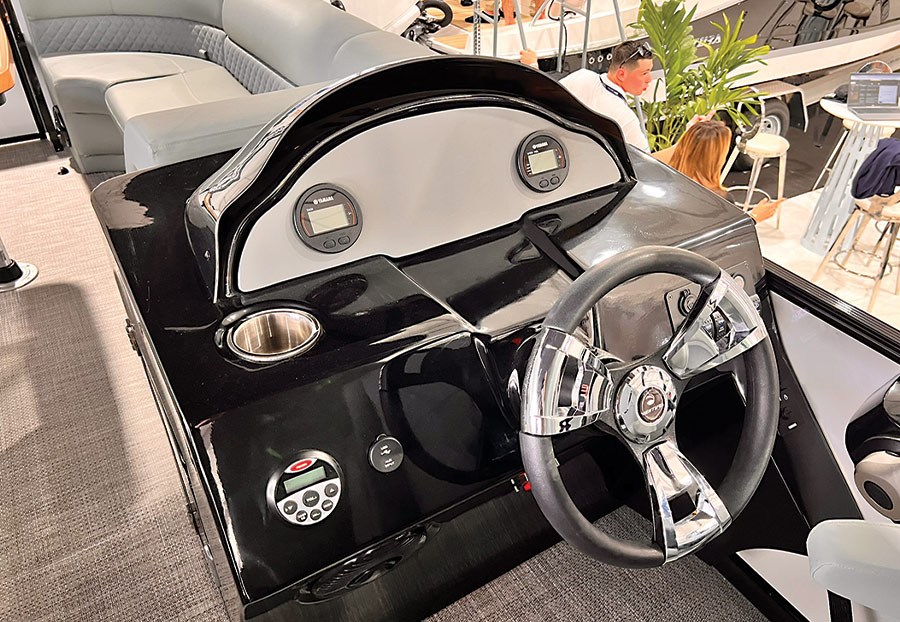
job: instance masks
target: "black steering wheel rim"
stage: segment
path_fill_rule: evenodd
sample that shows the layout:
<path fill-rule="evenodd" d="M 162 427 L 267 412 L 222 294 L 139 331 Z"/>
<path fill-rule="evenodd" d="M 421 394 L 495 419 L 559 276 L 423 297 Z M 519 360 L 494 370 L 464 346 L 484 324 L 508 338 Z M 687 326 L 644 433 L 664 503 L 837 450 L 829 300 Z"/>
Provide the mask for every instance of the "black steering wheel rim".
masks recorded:
<path fill-rule="evenodd" d="M 640 543 L 613 538 L 592 525 L 580 512 L 570 498 L 559 473 L 550 436 L 536 435 L 521 431 L 519 437 L 523 461 L 536 500 L 544 515 L 562 537 L 582 552 L 602 562 L 625 567 L 642 568 L 659 566 L 667 561 L 666 553 L 655 543 Z M 733 462 L 717 491 L 732 520 L 743 511 L 763 477 L 774 443 L 777 427 L 777 371 L 771 342 L 766 338 L 741 354 L 747 370 L 746 413 L 739 443 Z M 577 279 L 546 316 L 542 328 L 572 333 L 580 321 L 599 300 L 617 286 L 631 279 L 651 273 L 668 273 L 683 277 L 703 286 L 709 286 L 723 275 L 716 263 L 689 251 L 667 247 L 643 247 L 616 255 L 592 267 Z M 531 357 L 538 356 L 537 347 Z"/>

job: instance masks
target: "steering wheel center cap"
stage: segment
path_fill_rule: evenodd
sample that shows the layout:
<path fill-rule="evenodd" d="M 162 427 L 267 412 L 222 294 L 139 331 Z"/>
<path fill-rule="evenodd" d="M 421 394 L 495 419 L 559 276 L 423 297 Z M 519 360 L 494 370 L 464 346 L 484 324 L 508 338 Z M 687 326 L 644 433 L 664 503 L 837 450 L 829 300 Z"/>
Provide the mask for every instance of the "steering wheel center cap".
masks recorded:
<path fill-rule="evenodd" d="M 661 391 L 655 387 L 649 387 L 642 392 L 638 400 L 638 414 L 641 419 L 648 423 L 654 423 L 660 419 L 666 411 L 665 406 L 665 399 Z"/>
<path fill-rule="evenodd" d="M 677 396 L 671 376 L 664 370 L 655 366 L 644 365 L 633 369 L 623 380 L 618 389 L 615 411 L 617 424 L 626 437 L 635 442 L 649 442 L 661 437 L 674 418 Z"/>

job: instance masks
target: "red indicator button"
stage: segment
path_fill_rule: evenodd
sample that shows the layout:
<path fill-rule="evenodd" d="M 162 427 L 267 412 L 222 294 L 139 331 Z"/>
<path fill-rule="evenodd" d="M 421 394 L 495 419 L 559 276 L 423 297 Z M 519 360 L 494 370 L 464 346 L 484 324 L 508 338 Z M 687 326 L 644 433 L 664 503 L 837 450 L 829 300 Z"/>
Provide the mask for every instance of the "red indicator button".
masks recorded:
<path fill-rule="evenodd" d="M 300 460 L 294 463 L 287 468 L 287 472 L 294 472 L 294 473 L 303 471 L 310 467 L 317 460 L 309 458 Z"/>

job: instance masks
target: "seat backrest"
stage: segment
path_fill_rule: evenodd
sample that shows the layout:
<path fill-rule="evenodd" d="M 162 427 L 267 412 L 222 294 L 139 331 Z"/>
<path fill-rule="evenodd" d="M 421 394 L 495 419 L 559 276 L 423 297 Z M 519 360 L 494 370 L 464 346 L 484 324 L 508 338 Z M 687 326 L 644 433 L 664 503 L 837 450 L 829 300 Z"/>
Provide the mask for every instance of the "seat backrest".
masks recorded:
<path fill-rule="evenodd" d="M 198 57 L 202 55 L 200 51 L 221 48 L 225 38 L 221 26 L 222 0 L 58 0 L 21 0 L 23 12 L 32 45 L 39 56 L 74 53 L 131 51 L 172 53 Z"/>
<path fill-rule="evenodd" d="M 302 85 L 337 79 L 388 62 L 425 55 L 428 51 L 420 45 L 384 31 L 321 0 L 223 0 L 223 28 L 230 39 L 296 85 Z"/>
<path fill-rule="evenodd" d="M 23 12 L 28 20 L 40 20 L 57 18 L 112 15 L 148 16 L 180 18 L 221 27 L 222 19 L 222 0 L 61 0 L 20 0 Z"/>

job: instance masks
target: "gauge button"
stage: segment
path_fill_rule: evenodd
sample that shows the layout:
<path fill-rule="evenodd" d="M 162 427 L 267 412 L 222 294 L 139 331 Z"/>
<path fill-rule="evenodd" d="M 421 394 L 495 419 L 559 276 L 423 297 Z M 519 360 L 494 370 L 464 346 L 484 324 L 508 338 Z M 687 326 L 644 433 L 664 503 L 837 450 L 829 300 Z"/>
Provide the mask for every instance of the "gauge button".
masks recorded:
<path fill-rule="evenodd" d="M 337 239 L 338 243 L 342 245 L 346 245 L 350 243 L 350 237 L 348 236 L 342 236 Z"/>
<path fill-rule="evenodd" d="M 309 507 L 313 507 L 318 503 L 319 499 L 319 494 L 315 491 L 310 490 L 304 493 L 302 497 L 302 501 L 305 506 Z"/>
<path fill-rule="evenodd" d="M 296 502 L 292 501 L 287 501 L 283 506 L 283 510 L 287 515 L 291 515 L 297 510 L 297 506 Z"/>
<path fill-rule="evenodd" d="M 542 179 L 541 181 L 540 179 L 539 186 L 542 188 L 546 188 L 550 185 L 549 184 L 548 180 L 544 179 Z"/>
<path fill-rule="evenodd" d="M 550 178 L 550 184 L 554 185 L 558 185 L 560 182 L 560 180 L 558 176 L 554 176 Z"/>
<path fill-rule="evenodd" d="M 337 245 L 334 239 L 329 239 L 325 241 L 324 240 L 323 246 L 324 248 L 329 249 L 333 248 Z"/>
<path fill-rule="evenodd" d="M 334 497 L 338 492 L 338 485 L 331 483 L 325 486 L 324 492 L 327 497 Z"/>

